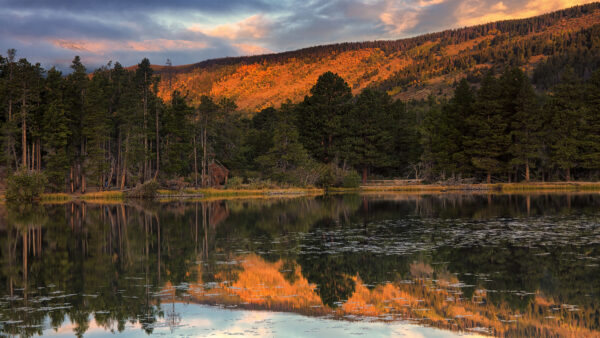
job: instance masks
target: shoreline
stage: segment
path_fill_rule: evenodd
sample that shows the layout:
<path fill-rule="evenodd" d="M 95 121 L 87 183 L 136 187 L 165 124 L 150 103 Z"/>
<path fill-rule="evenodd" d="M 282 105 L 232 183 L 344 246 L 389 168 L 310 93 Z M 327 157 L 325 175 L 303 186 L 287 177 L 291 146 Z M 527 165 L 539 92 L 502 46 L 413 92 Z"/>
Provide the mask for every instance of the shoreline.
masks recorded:
<path fill-rule="evenodd" d="M 318 196 L 328 194 L 334 194 L 355 193 L 368 195 L 377 193 L 396 194 L 435 194 L 458 193 L 472 194 L 481 193 L 492 193 L 496 194 L 509 193 L 572 192 L 600 192 L 600 182 L 531 182 L 529 183 L 508 183 L 452 185 L 432 184 L 396 185 L 369 185 L 356 188 L 332 188 L 328 189 L 316 188 L 244 189 L 217 189 L 213 188 L 173 190 L 159 189 L 156 198 L 160 201 L 186 199 L 202 199 L 267 198 L 284 198 L 308 196 Z M 43 193 L 40 200 L 43 203 L 54 203 L 67 202 L 76 200 L 102 202 L 117 202 L 126 200 L 125 192 L 117 190 L 84 193 L 80 194 L 58 193 Z M 4 202 L 4 195 L 0 197 Z"/>

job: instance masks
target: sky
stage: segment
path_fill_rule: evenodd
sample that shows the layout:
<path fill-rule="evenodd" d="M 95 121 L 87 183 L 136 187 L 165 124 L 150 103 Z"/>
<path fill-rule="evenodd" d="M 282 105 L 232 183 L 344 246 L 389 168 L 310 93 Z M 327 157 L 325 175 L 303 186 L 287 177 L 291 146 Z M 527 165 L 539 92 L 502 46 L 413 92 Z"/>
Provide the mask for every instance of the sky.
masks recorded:
<path fill-rule="evenodd" d="M 173 65 L 189 64 L 212 58 L 259 54 L 292 50 L 311 46 L 341 42 L 405 38 L 425 33 L 507 19 L 529 17 L 593 1 L 589 0 L 322 0 L 42 0 L 0 0 L 0 55 L 6 55 L 6 50 L 14 47 L 17 51 L 17 57 L 25 57 L 32 62 L 40 62 L 46 69 L 55 66 L 66 70 L 75 55 L 81 56 L 83 62 L 90 70 L 115 60 L 126 66 L 136 64 L 146 56 L 154 64 L 165 64 L 169 58 Z"/>

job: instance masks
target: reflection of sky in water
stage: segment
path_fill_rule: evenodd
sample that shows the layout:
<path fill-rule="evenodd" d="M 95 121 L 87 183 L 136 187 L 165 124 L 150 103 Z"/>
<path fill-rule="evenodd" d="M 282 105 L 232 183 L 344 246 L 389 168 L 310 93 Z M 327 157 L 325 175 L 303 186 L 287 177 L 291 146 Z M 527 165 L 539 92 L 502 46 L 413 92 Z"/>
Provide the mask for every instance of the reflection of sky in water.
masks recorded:
<path fill-rule="evenodd" d="M 88 336 L 109 336 L 122 330 L 122 336 L 147 336 L 147 331 L 162 336 L 378 336 L 450 336 L 455 334 L 439 329 L 505 336 L 598 336 L 600 237 L 600 195 L 585 194 L 577 195 L 419 196 L 363 197 L 354 195 L 286 200 L 245 200 L 137 205 L 95 205 L 79 203 L 8 211 L 0 220 L 0 260 L 0 312 L 0 330 L 3 334 L 34 335 L 41 334 L 71 336 L 78 332 Z M 178 322 L 174 332 L 169 325 L 174 299 Z"/>
<path fill-rule="evenodd" d="M 464 335 L 416 325 L 399 323 L 389 324 L 378 322 L 351 322 L 303 316 L 289 313 L 259 311 L 229 310 L 210 306 L 191 304 L 175 304 L 175 312 L 181 316 L 181 322 L 173 331 L 164 317 L 155 324 L 154 336 L 205 336 L 220 337 L 224 336 L 293 337 L 332 337 L 355 336 L 382 337 L 456 337 Z M 133 325 L 128 323 L 125 330 L 119 335 L 125 337 L 145 337 L 149 336 L 137 324 Z M 63 325 L 56 333 L 53 329 L 44 330 L 44 335 L 51 336 L 73 336 L 73 324 Z M 85 337 L 102 337 L 107 335 L 111 332 L 100 326 L 99 328 L 92 319 L 89 330 L 85 333 Z M 161 306 L 166 315 L 172 309 L 172 304 L 165 303 Z"/>

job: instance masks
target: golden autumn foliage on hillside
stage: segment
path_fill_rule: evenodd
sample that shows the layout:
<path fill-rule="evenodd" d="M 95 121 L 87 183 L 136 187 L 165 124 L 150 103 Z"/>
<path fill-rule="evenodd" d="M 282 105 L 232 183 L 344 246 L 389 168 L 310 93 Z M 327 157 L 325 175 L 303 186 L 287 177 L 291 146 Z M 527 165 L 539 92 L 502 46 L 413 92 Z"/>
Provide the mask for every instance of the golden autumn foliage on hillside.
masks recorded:
<path fill-rule="evenodd" d="M 558 19 L 538 30 L 531 28 L 527 33 L 515 34 L 486 27 L 485 34 L 471 34 L 467 27 L 464 35 L 459 31 L 451 31 L 461 39 L 448 39 L 441 33 L 423 37 L 409 49 L 383 50 L 379 48 L 340 48 L 323 46 L 324 50 L 317 54 L 289 52 L 277 59 L 239 58 L 231 62 L 191 65 L 174 67 L 156 66 L 155 70 L 161 77 L 159 96 L 167 101 L 175 90 L 185 94 L 193 104 L 198 104 L 202 94 L 217 98 L 226 97 L 234 99 L 240 109 L 251 113 L 270 106 L 277 107 L 288 99 L 294 102 L 301 101 L 322 73 L 332 71 L 345 79 L 355 94 L 368 86 L 374 86 L 385 90 L 395 98 L 406 99 L 421 99 L 431 95 L 444 95 L 450 93 L 454 82 L 467 74 L 481 72 L 492 66 L 500 67 L 515 62 L 530 73 L 535 65 L 557 52 L 548 51 L 548 46 L 553 46 L 555 39 L 571 32 L 575 32 L 600 24 L 600 11 L 595 8 L 578 16 Z M 509 59 L 503 53 L 521 48 L 534 48 L 523 53 L 518 51 Z M 545 45 L 546 52 L 538 47 Z"/>

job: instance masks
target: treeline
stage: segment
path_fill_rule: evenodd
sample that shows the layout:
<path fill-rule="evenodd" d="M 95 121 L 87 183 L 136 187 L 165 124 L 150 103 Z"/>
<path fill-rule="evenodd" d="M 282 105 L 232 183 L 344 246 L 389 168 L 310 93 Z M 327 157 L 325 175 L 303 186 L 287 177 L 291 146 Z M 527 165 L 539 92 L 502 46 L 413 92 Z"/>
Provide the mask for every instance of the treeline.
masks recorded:
<path fill-rule="evenodd" d="M 2 117 L 2 146 L 0 150 L 5 177 L 17 171 L 42 172 L 47 176 L 50 191 L 85 192 L 88 184 L 104 189 L 115 187 L 123 189 L 151 179 L 189 176 L 191 171 L 195 173 L 194 180 L 205 178 L 209 157 L 214 158 L 212 153 L 199 156 L 201 149 L 212 149 L 208 144 L 208 128 L 213 132 L 219 128 L 223 116 L 230 116 L 235 107 L 233 102 L 226 99 L 216 102 L 206 98 L 200 107 L 189 107 L 180 93 L 174 93 L 171 102 L 165 103 L 156 96 L 158 78 L 154 76 L 148 60 L 144 59 L 134 71 L 125 69 L 118 63 L 108 65 L 88 74 L 79 57 L 75 57 L 71 66 L 72 72 L 66 76 L 54 68 L 46 71 L 38 64 L 32 64 L 25 59 L 16 60 L 14 50 L 9 50 L 6 58 L 0 56 L 0 100 L 4 113 Z"/>
<path fill-rule="evenodd" d="M 394 100 L 385 92 L 369 88 L 354 96 L 345 80 L 331 72 L 323 73 L 303 101 L 264 109 L 250 118 L 238 111 L 234 101 L 227 98 L 215 99 L 204 95 L 197 106 L 190 105 L 184 93 L 174 92 L 169 103 L 157 97 L 158 79 L 146 58 L 133 70 L 124 69 L 119 63 L 105 65 L 89 75 L 78 57 L 73 60 L 71 73 L 65 76 L 54 68 L 46 71 L 38 64 L 31 64 L 25 59 L 16 60 L 14 50 L 9 50 L 7 57 L 0 57 L 0 103 L 3 109 L 0 157 L 5 178 L 19 171 L 43 173 L 47 179 L 49 191 L 85 192 L 88 185 L 101 189 L 123 189 L 154 180 L 167 187 L 206 186 L 224 184 L 210 177 L 216 163 L 227 167 L 232 178 L 227 185 L 234 187 L 244 184 L 354 187 L 372 175 L 380 177 L 408 177 L 432 181 L 471 178 L 477 181 L 498 181 L 596 179 L 600 178 L 600 71 L 584 82 L 569 70 L 560 75 L 561 82 L 549 95 L 537 93 L 526 74 L 518 68 L 508 68 L 500 75 L 489 72 L 480 80 L 470 84 L 465 78 L 457 84 L 454 97 L 447 101 L 434 98 L 422 102 Z"/>
<path fill-rule="evenodd" d="M 497 77 L 491 72 L 484 77 L 479 89 L 473 89 L 466 80 L 462 80 L 457 87 L 453 98 L 446 103 L 432 106 L 424 120 L 422 130 L 423 153 L 421 158 L 424 171 L 433 177 L 449 178 L 484 177 L 487 182 L 498 181 L 517 181 L 535 179 L 540 181 L 562 179 L 569 181 L 575 178 L 597 180 L 600 176 L 600 71 L 595 73 L 588 81 L 580 81 L 568 68 L 561 76 L 561 82 L 547 95 L 538 95 L 532 86 L 528 77 L 518 68 L 512 68 Z"/>
<path fill-rule="evenodd" d="M 297 105 L 287 103 L 277 110 L 272 108 L 260 112 L 251 119 L 241 117 L 234 102 L 226 98 L 216 101 L 205 95 L 198 106 L 190 106 L 182 93 L 174 92 L 169 102 L 163 102 L 156 94 L 159 78 L 155 76 L 146 58 L 133 70 L 124 69 L 119 63 L 109 64 L 88 75 L 78 56 L 73 60 L 70 74 L 65 76 L 54 68 L 46 71 L 38 64 L 32 64 L 25 59 L 16 60 L 14 50 L 9 50 L 7 57 L 0 58 L 0 101 L 3 107 L 1 159 L 5 178 L 18 171 L 42 173 L 47 177 L 49 191 L 85 192 L 90 185 L 99 189 L 129 188 L 151 180 L 158 180 L 165 186 L 204 186 L 222 183 L 210 181 L 209 172 L 211 163 L 223 163 L 236 177 L 231 184 L 265 180 L 297 186 L 357 185 L 359 178 L 352 168 L 362 169 L 365 177 L 371 168 L 379 170 L 400 167 L 398 152 L 401 148 L 402 102 L 393 102 L 387 94 L 369 90 L 354 98 L 348 85 L 337 74 L 325 73 L 304 102 Z M 30 180 L 32 185 L 39 185 L 40 180 Z"/>

